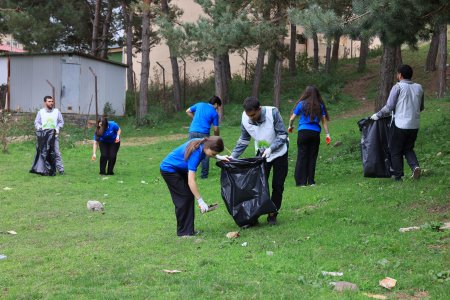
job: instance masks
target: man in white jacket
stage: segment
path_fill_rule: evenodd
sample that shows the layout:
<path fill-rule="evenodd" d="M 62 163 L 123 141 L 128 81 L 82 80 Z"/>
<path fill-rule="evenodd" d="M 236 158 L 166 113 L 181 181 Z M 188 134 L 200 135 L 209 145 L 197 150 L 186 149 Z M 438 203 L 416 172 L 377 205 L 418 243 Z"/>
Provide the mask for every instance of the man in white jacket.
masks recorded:
<path fill-rule="evenodd" d="M 63 118 L 61 112 L 56 108 L 54 108 L 54 99 L 50 96 L 44 96 L 44 107 L 37 113 L 34 124 L 36 130 L 51 129 L 55 129 L 55 157 L 56 167 L 60 175 L 64 175 L 64 168 L 61 156 L 59 145 L 59 133 L 64 124 Z"/>
<path fill-rule="evenodd" d="M 272 187 L 271 199 L 277 208 L 277 211 L 269 214 L 267 220 L 270 225 L 276 225 L 278 212 L 281 207 L 285 179 L 288 172 L 288 134 L 280 114 L 276 107 L 268 106 L 260 106 L 259 100 L 255 97 L 249 97 L 244 100 L 244 111 L 242 115 L 241 126 L 241 135 L 231 155 L 232 158 L 237 158 L 245 151 L 252 137 L 255 141 L 255 151 L 262 153 L 262 157 L 266 157 L 266 176 L 269 177 L 271 169 L 273 168 Z"/>
<path fill-rule="evenodd" d="M 391 136 L 389 144 L 393 172 L 392 173 L 396 180 L 400 181 L 403 175 L 403 157 L 404 155 L 412 171 L 412 179 L 419 179 L 421 174 L 421 170 L 414 150 L 414 146 L 420 125 L 420 113 L 424 108 L 424 93 L 421 85 L 411 81 L 413 70 L 409 65 L 402 65 L 398 68 L 397 78 L 399 82 L 393 86 L 386 104 L 380 111 L 372 115 L 371 119 L 375 121 L 384 116 L 392 113 L 393 122 L 391 124 Z"/>

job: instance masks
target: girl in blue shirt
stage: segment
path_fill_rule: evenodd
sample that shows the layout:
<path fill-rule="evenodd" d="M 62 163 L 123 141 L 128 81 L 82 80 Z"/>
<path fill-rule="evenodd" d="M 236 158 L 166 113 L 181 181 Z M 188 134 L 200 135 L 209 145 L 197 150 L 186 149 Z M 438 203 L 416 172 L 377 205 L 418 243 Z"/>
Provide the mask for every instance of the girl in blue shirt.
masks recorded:
<path fill-rule="evenodd" d="M 94 134 L 94 139 L 92 160 L 95 161 L 96 159 L 96 155 L 97 145 L 99 146 L 101 154 L 100 161 L 100 175 L 114 175 L 114 166 L 116 162 L 117 154 L 119 150 L 120 146 L 120 138 L 121 130 L 118 124 L 113 121 L 108 121 L 106 117 L 103 117 L 97 121 L 97 127 Z M 107 174 L 106 171 L 106 165 L 107 167 Z"/>
<path fill-rule="evenodd" d="M 328 145 L 331 141 L 327 123 L 329 116 L 326 108 L 319 91 L 315 86 L 308 86 L 303 93 L 294 107 L 290 118 L 288 131 L 291 133 L 293 129 L 293 123 L 296 117 L 299 116 L 297 145 L 298 149 L 296 166 L 294 175 L 297 186 L 315 185 L 315 170 L 320 142 L 320 134 L 321 130 L 320 121 L 321 121 L 326 133 L 326 142 Z"/>
<path fill-rule="evenodd" d="M 202 160 L 206 157 L 216 157 L 216 155 L 224 150 L 223 140 L 217 136 L 200 139 L 191 139 L 175 149 L 163 159 L 160 165 L 160 171 L 169 189 L 175 207 L 175 211 L 177 222 L 177 236 L 190 236 L 195 235 L 194 226 L 194 198 L 197 199 L 198 205 L 202 213 L 207 212 L 209 207 L 202 198 L 200 194 L 196 183 L 195 176 L 197 168 Z"/>

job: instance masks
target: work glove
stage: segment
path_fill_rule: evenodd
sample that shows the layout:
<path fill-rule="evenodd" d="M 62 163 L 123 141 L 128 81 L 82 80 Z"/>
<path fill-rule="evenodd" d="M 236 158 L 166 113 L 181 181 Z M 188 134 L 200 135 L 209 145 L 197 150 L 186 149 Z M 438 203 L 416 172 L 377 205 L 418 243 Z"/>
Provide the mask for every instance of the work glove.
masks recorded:
<path fill-rule="evenodd" d="M 266 149 L 265 149 L 264 153 L 262 155 L 263 158 L 268 158 L 271 154 L 272 151 L 270 147 Z"/>
<path fill-rule="evenodd" d="M 376 121 L 380 118 L 376 115 L 378 114 L 377 113 L 373 114 L 370 118 L 372 120 Z"/>
<path fill-rule="evenodd" d="M 119 143 L 120 141 L 120 135 L 117 135 L 115 141 L 115 143 Z"/>
<path fill-rule="evenodd" d="M 95 161 L 96 159 L 96 155 L 94 152 L 91 158 L 92 161 Z"/>
<path fill-rule="evenodd" d="M 200 208 L 201 212 L 201 213 L 205 213 L 207 212 L 209 208 L 207 204 L 206 204 L 202 198 L 201 198 L 197 200 L 199 208 Z"/>
<path fill-rule="evenodd" d="M 229 162 L 230 158 L 231 157 L 224 155 L 226 156 L 224 156 L 217 154 L 215 157 L 216 159 L 220 161 L 224 161 Z"/>
<path fill-rule="evenodd" d="M 331 142 L 330 134 L 328 134 L 330 133 L 326 134 L 326 143 L 328 146 Z"/>
<path fill-rule="evenodd" d="M 292 133 L 294 128 L 295 127 L 291 126 L 288 128 L 288 133 Z"/>

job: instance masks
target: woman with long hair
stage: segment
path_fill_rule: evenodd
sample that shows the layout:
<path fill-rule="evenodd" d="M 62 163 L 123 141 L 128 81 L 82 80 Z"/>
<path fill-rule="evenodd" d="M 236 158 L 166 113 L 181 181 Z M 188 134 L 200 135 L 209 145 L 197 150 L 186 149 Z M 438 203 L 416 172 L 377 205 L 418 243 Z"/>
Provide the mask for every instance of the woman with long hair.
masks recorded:
<path fill-rule="evenodd" d="M 108 121 L 107 117 L 103 117 L 97 120 L 97 126 L 94 135 L 94 139 L 92 160 L 95 161 L 96 159 L 96 151 L 98 146 L 101 152 L 100 163 L 100 175 L 114 175 L 114 167 L 116 162 L 117 154 L 119 150 L 120 146 L 120 138 L 121 130 L 118 124 L 113 121 Z"/>
<path fill-rule="evenodd" d="M 206 157 L 216 157 L 216 155 L 224 150 L 223 138 L 216 136 L 199 139 L 191 139 L 175 149 L 163 159 L 160 165 L 160 172 L 168 187 L 175 207 L 175 211 L 177 222 L 177 236 L 191 236 L 196 234 L 194 227 L 194 200 L 196 199 L 201 212 L 204 213 L 208 211 L 209 207 L 200 195 L 195 178 L 197 169 L 202 160 Z"/>
<path fill-rule="evenodd" d="M 296 117 L 300 117 L 298 124 L 298 137 L 297 142 L 298 150 L 296 166 L 294 175 L 297 186 L 315 185 L 315 171 L 320 142 L 321 122 L 325 130 L 326 136 L 326 143 L 329 144 L 331 140 L 329 133 L 327 121 L 329 121 L 329 116 L 324 102 L 318 89 L 313 86 L 308 86 L 300 97 L 293 109 L 289 122 L 289 132 L 293 132 L 293 123 Z"/>

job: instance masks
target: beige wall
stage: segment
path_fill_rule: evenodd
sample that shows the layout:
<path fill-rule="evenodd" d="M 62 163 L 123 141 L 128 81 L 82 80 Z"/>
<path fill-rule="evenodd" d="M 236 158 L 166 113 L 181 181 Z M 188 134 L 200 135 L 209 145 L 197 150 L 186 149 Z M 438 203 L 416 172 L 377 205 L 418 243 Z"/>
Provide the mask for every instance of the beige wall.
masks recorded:
<path fill-rule="evenodd" d="M 150 81 L 158 81 L 162 84 L 162 70 L 156 63 L 160 63 L 165 69 L 166 84 L 172 84 L 172 74 L 169 56 L 169 49 L 163 40 L 160 44 L 151 49 L 150 56 Z M 193 80 L 202 79 L 211 76 L 214 70 L 214 66 L 212 58 L 205 61 L 195 61 L 191 58 L 186 58 L 186 71 L 188 80 Z M 186 22 L 195 22 L 203 13 L 201 6 L 196 3 L 192 0 L 173 0 L 172 3 L 183 9 L 184 13 L 181 21 Z M 348 37 L 343 37 L 340 41 L 339 57 L 359 57 L 360 41 L 351 41 Z M 230 54 L 230 65 L 232 74 L 240 74 L 244 77 L 245 63 L 245 58 L 236 53 Z M 136 75 L 136 85 L 138 88 L 141 69 L 141 54 L 137 53 L 133 59 L 133 68 Z M 322 61 L 324 61 L 326 48 L 325 40 L 319 37 L 319 55 Z M 248 49 L 248 63 L 255 63 L 257 56 L 257 48 Z M 313 56 L 313 41 L 309 39 L 307 45 L 308 56 Z M 305 45 L 297 44 L 296 49 L 298 53 L 305 51 Z M 179 64 L 180 76 L 182 79 L 183 73 L 183 62 L 179 58 Z M 289 34 L 285 41 L 286 44 L 289 44 Z M 301 34 L 302 30 L 298 28 L 297 32 Z M 124 57 L 124 64 L 126 61 L 126 57 Z"/>

